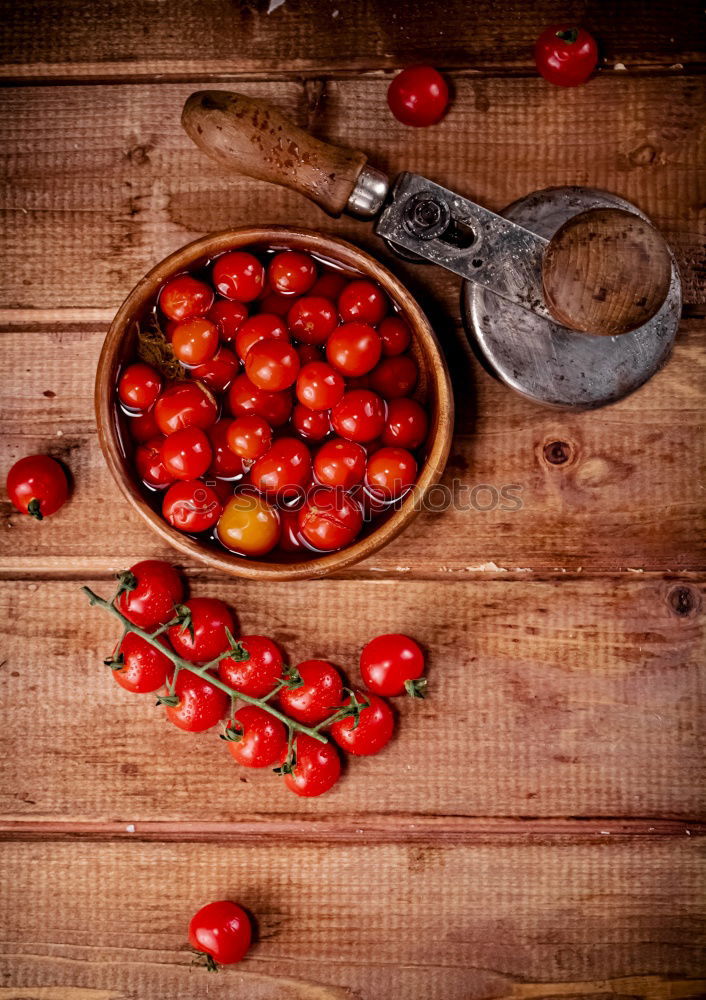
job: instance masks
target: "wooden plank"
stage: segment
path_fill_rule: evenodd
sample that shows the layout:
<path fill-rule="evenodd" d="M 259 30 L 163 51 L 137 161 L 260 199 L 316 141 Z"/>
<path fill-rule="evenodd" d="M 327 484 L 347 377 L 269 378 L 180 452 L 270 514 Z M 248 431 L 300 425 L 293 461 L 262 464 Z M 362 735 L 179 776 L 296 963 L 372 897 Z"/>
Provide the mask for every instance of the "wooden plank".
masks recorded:
<path fill-rule="evenodd" d="M 41 87 L 6 89 L 1 99 L 0 148 L 7 187 L 1 203 L 6 236 L 0 255 L 0 301 L 6 309 L 113 309 L 146 269 L 167 253 L 205 231 L 252 223 L 302 225 L 346 236 L 391 260 L 367 224 L 349 219 L 330 221 L 314 205 L 283 189 L 225 174 L 196 149 L 179 126 L 180 109 L 195 84 L 165 85 Z M 497 209 L 535 189 L 553 185 L 581 184 L 610 189 L 632 200 L 652 217 L 676 250 L 684 279 L 686 304 L 703 304 L 706 299 L 702 218 L 706 172 L 703 107 L 706 84 L 701 78 L 632 78 L 626 75 L 573 89 L 551 88 L 538 79 L 455 79 L 456 99 L 453 111 L 438 128 L 411 131 L 390 118 L 385 99 L 386 81 L 366 78 L 312 83 L 242 83 L 241 90 L 274 101 L 316 132 L 368 152 L 372 162 L 394 174 L 403 169 L 415 170 Z M 457 295 L 458 280 L 435 269 L 395 263 L 391 264 L 431 306 Z"/>
<path fill-rule="evenodd" d="M 703 588 L 689 582 L 635 579 L 631 581 L 569 581 L 559 584 L 523 582 L 429 583 L 410 580 L 400 587 L 385 582 L 319 581 L 274 588 L 266 584 L 194 581 L 193 592 L 222 597 L 236 608 L 242 634 L 264 631 L 279 641 L 295 663 L 312 656 L 329 657 L 356 683 L 358 653 L 364 641 L 381 632 L 400 631 L 414 635 L 429 649 L 431 698 L 421 703 L 398 698 L 399 733 L 381 756 L 352 762 L 343 780 L 321 800 L 298 800 L 270 774 L 237 769 L 215 732 L 196 737 L 177 731 L 163 719 L 151 696 L 136 698 L 118 688 L 102 663 L 117 637 L 114 623 L 99 609 L 90 609 L 76 582 L 8 583 L 0 586 L 0 621 L 5 622 L 0 673 L 4 719 L 0 740 L 0 812 L 6 821 L 138 824 L 145 821 L 209 825 L 236 820 L 256 824 L 303 817 L 330 820 L 343 837 L 362 827 L 359 819 L 383 812 L 414 825 L 428 817 L 622 817 L 696 819 L 703 815 L 700 676 L 703 670 Z M 109 597 L 106 581 L 93 585 Z"/>
<path fill-rule="evenodd" d="M 2 844 L 3 870 L 13 873 L 0 886 L 2 998 L 17 1000 L 135 1000 L 147 997 L 201 998 L 213 987 L 224 996 L 247 996 L 248 1000 L 409 1000 L 422 996 L 431 1000 L 545 1000 L 550 997 L 671 1000 L 702 997 L 706 988 L 703 912 L 702 845 L 687 840 L 603 845 L 441 847 L 434 845 L 334 846 L 250 845 Z M 224 970 L 214 984 L 203 969 L 193 969 L 186 941 L 187 920 L 205 900 L 235 897 L 257 917 L 260 937 L 243 964 Z"/>
<path fill-rule="evenodd" d="M 694 0 L 680 2 L 624 0 L 617 5 L 577 0 L 541 0 L 531 5 L 480 0 L 470 6 L 462 0 L 445 0 L 443 8 L 432 12 L 424 0 L 397 0 L 392 5 L 363 0 L 352 4 L 336 0 L 290 0 L 268 15 L 269 0 L 235 4 L 222 0 L 174 0 L 155 11 L 154 5 L 125 0 L 92 2 L 88 11 L 83 0 L 28 0 L 26 4 L 1 3 L 4 26 L 0 54 L 6 75 L 26 79 L 92 77 L 132 78 L 149 75 L 176 76 L 211 74 L 222 77 L 257 73 L 284 74 L 355 70 L 428 62 L 441 66 L 467 66 L 476 71 L 534 70 L 532 50 L 537 35 L 547 24 L 576 22 L 588 27 L 600 39 L 605 66 L 623 63 L 630 68 L 663 67 L 704 61 L 702 6 Z"/>
<path fill-rule="evenodd" d="M 455 440 L 443 488 L 431 498 L 436 510 L 423 511 L 402 537 L 346 574 L 356 576 L 519 577 L 626 571 L 699 571 L 705 565 L 703 479 L 706 469 L 703 386 L 706 375 L 706 325 L 700 320 L 685 321 L 673 357 L 664 370 L 635 395 L 599 413 L 563 414 L 537 407 L 495 382 L 462 349 L 463 332 L 449 328 L 444 339 L 454 376 L 458 408 Z M 104 329 L 89 323 L 4 330 L 0 337 L 3 370 L 17 374 L 0 381 L 0 467 L 5 468 L 22 455 L 46 450 L 68 463 L 77 486 L 70 503 L 50 521 L 39 524 L 12 511 L 7 500 L 1 502 L 0 572 L 7 575 L 35 573 L 112 573 L 137 554 L 171 555 L 122 499 L 110 477 L 97 444 L 92 406 L 93 378 Z M 553 465 L 552 443 L 563 441 L 565 462 Z M 503 491 L 512 485 L 522 507 L 517 506 Z M 445 320 L 452 323 L 450 303 Z"/>

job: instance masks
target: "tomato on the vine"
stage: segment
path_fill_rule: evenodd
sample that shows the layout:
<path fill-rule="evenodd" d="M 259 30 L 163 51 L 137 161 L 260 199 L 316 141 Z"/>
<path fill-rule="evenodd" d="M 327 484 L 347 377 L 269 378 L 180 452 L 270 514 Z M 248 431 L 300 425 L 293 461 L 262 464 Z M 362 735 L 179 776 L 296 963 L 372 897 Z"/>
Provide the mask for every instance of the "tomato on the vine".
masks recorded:
<path fill-rule="evenodd" d="M 208 955 L 213 963 L 225 965 L 237 963 L 243 958 L 250 946 L 252 933 L 250 920 L 247 913 L 239 906 L 229 901 L 217 901 L 208 904 L 200 909 L 190 921 L 188 934 L 189 942 L 193 948 Z"/>
<path fill-rule="evenodd" d="M 372 494 L 384 500 L 395 500 L 402 496 L 415 482 L 417 477 L 417 464 L 413 455 L 405 449 L 392 447 L 384 447 L 375 452 L 368 460 L 365 476 L 366 485 Z"/>
<path fill-rule="evenodd" d="M 164 685 L 173 668 L 171 660 L 157 648 L 135 633 L 129 632 L 123 637 L 116 658 L 122 660 L 121 665 L 112 669 L 112 674 L 116 682 L 125 690 L 135 693 L 148 693 L 156 691 Z"/>
<path fill-rule="evenodd" d="M 339 326 L 329 337 L 326 346 L 326 358 L 332 366 L 346 376 L 358 376 L 365 375 L 373 369 L 380 359 L 382 346 L 380 338 L 372 326 L 362 322 L 351 322 Z"/>
<path fill-rule="evenodd" d="M 163 498 L 162 513 L 166 521 L 180 531 L 197 534 L 207 530 L 215 525 L 222 512 L 222 501 L 212 487 L 198 480 L 176 482 L 168 488 Z"/>
<path fill-rule="evenodd" d="M 174 618 L 176 605 L 180 603 L 183 597 L 184 589 L 182 579 L 172 565 L 160 560 L 142 560 L 130 567 L 126 582 L 131 588 L 122 591 L 116 602 L 117 609 L 132 623 L 143 629 L 151 629 L 164 624 Z"/>
<path fill-rule="evenodd" d="M 243 415 L 256 414 L 262 417 L 273 427 L 277 427 L 287 422 L 291 414 L 293 402 L 291 392 L 287 390 L 280 392 L 270 392 L 257 388 L 245 374 L 240 374 L 233 382 L 229 390 L 228 400 L 231 411 L 235 417 Z"/>
<path fill-rule="evenodd" d="M 403 124 L 410 126 L 424 127 L 438 123 L 445 115 L 449 100 L 449 91 L 444 77 L 433 67 L 425 65 L 403 69 L 390 83 L 387 95 L 388 104 L 393 115 Z"/>
<path fill-rule="evenodd" d="M 352 281 L 344 288 L 339 297 L 338 302 L 339 313 L 344 323 L 357 322 L 377 326 L 388 312 L 388 304 L 386 295 L 378 285 L 369 280 L 360 279 Z"/>
<path fill-rule="evenodd" d="M 222 346 L 210 360 L 202 364 L 194 366 L 191 370 L 191 375 L 203 383 L 214 392 L 222 392 L 226 390 L 238 373 L 239 369 L 238 359 L 232 351 Z"/>
<path fill-rule="evenodd" d="M 367 643 L 362 650 L 360 658 L 360 669 L 362 680 L 369 691 L 381 696 L 393 696 L 407 693 L 414 697 L 420 697 L 427 682 L 422 677 L 425 665 L 423 651 L 415 641 L 406 635 L 393 633 L 378 636 Z"/>
<path fill-rule="evenodd" d="M 167 438 L 160 434 L 137 446 L 134 455 L 134 462 L 139 475 L 143 482 L 152 488 L 159 489 L 166 487 L 174 481 L 175 477 L 166 467 L 163 460 L 162 447 Z"/>
<path fill-rule="evenodd" d="M 159 296 L 159 307 L 166 317 L 170 320 L 178 322 L 192 317 L 205 315 L 211 307 L 214 301 L 214 294 L 212 289 L 205 283 L 187 274 L 182 274 L 171 279 L 163 287 Z"/>
<path fill-rule="evenodd" d="M 190 623 L 173 625 L 168 631 L 168 637 L 178 655 L 191 662 L 204 662 L 212 660 L 228 649 L 230 645 L 227 632 L 233 633 L 235 628 L 234 619 L 227 605 L 222 600 L 211 598 L 192 598 L 183 605 L 190 611 Z"/>
<path fill-rule="evenodd" d="M 394 715 L 388 703 L 375 694 L 358 691 L 354 691 L 357 701 L 366 706 L 361 708 L 357 722 L 352 716 L 334 722 L 329 729 L 337 744 L 354 756 L 367 756 L 377 754 L 389 743 L 394 731 Z M 347 696 L 343 703 L 344 707 L 351 704 L 351 697 Z"/>
<path fill-rule="evenodd" d="M 286 752 L 288 743 L 287 731 L 284 724 L 265 710 L 255 705 L 245 705 L 236 712 L 232 721 L 228 723 L 226 731 L 228 749 L 236 762 L 244 766 L 256 768 L 271 766 L 278 762 Z M 234 740 L 230 734 L 236 735 Z"/>
<path fill-rule="evenodd" d="M 257 341 L 250 349 L 245 359 L 245 367 L 246 375 L 255 386 L 263 391 L 276 392 L 285 390 L 292 386 L 296 379 L 300 369 L 299 357 L 294 346 L 286 340 L 268 338 Z"/>
<path fill-rule="evenodd" d="M 194 480 L 200 478 L 208 469 L 212 460 L 212 451 L 209 439 L 204 431 L 197 427 L 191 426 L 175 432 L 165 439 L 161 447 L 161 457 L 163 465 L 172 478 L 180 480 Z"/>
<path fill-rule="evenodd" d="M 413 391 L 418 379 L 418 369 L 414 360 L 406 354 L 382 359 L 380 363 L 371 373 L 369 377 L 370 388 L 385 399 L 389 400 L 407 396 Z"/>
<path fill-rule="evenodd" d="M 229 424 L 227 435 L 228 446 L 234 454 L 247 461 L 253 461 L 261 457 L 270 449 L 272 442 L 272 428 L 263 418 L 255 414 L 238 417 Z"/>
<path fill-rule="evenodd" d="M 192 317 L 178 323 L 171 333 L 171 344 L 174 355 L 183 365 L 191 367 L 201 365 L 211 360 L 216 353 L 219 343 L 219 337 L 217 325 L 204 317 Z"/>
<path fill-rule="evenodd" d="M 234 495 L 225 506 L 216 527 L 216 535 L 221 544 L 230 551 L 246 556 L 260 556 L 266 554 L 276 546 L 280 536 L 280 525 L 278 511 L 262 497 L 252 492 L 241 492 Z"/>
<path fill-rule="evenodd" d="M 599 56 L 597 43 L 591 34 L 584 29 L 569 25 L 554 25 L 547 28 L 537 39 L 534 52 L 536 65 L 540 74 L 551 83 L 559 86 L 570 87 L 583 84 L 588 80 L 596 68 Z"/>
<path fill-rule="evenodd" d="M 427 414 L 423 407 L 413 399 L 405 398 L 391 399 L 388 405 L 387 419 L 381 439 L 384 445 L 409 449 L 414 449 L 418 447 L 425 441 L 428 430 L 428 419 Z"/>
<path fill-rule="evenodd" d="M 221 255 L 214 263 L 212 275 L 214 285 L 220 295 L 228 299 L 233 299 L 242 303 L 251 301 L 257 298 L 262 292 L 264 285 L 265 274 L 263 266 L 254 255 L 245 251 L 234 251 Z"/>
<path fill-rule="evenodd" d="M 47 455 L 31 455 L 18 460 L 9 470 L 6 485 L 8 497 L 17 510 L 40 520 L 55 513 L 68 500 L 69 490 L 67 477 L 60 463 Z"/>
<path fill-rule="evenodd" d="M 244 660 L 237 660 L 232 657 L 221 659 L 218 669 L 221 679 L 234 689 L 252 697 L 261 698 L 271 692 L 282 675 L 284 665 L 281 651 L 275 641 L 263 636 L 249 635 L 238 638 L 238 645 L 247 653 L 249 658 Z"/>
<path fill-rule="evenodd" d="M 274 255 L 270 262 L 268 270 L 268 276 L 271 287 L 277 292 L 284 295 L 303 295 L 311 289 L 317 278 L 317 270 L 313 259 L 307 254 L 296 251 L 283 251 Z"/>
<path fill-rule="evenodd" d="M 294 337 L 302 343 L 313 345 L 323 345 L 338 323 L 338 316 L 336 307 L 332 301 L 319 295 L 310 295 L 298 299 L 290 308 L 287 315 L 287 321 L 289 329 Z"/>
<path fill-rule="evenodd" d="M 278 698 L 280 706 L 287 715 L 304 725 L 313 726 L 332 716 L 341 703 L 343 692 L 341 676 L 332 664 L 327 661 L 313 659 L 301 662 L 296 669 L 304 684 L 297 687 L 283 688 L 279 693 Z"/>
<path fill-rule="evenodd" d="M 348 490 L 362 481 L 365 473 L 367 457 L 365 449 L 357 443 L 338 438 L 334 438 L 322 445 L 314 459 L 314 470 L 318 482 L 325 486 L 332 487 L 337 487 Z"/>
<path fill-rule="evenodd" d="M 132 410 L 144 411 L 149 409 L 155 402 L 160 394 L 162 386 L 161 376 L 150 365 L 139 362 L 128 366 L 121 375 L 118 385 L 118 395 L 123 405 Z"/>
<path fill-rule="evenodd" d="M 387 410 L 385 402 L 380 396 L 366 389 L 356 389 L 347 392 L 332 411 L 332 425 L 337 434 L 341 437 L 361 443 L 366 443 L 374 440 L 382 434 L 385 424 Z"/>
<path fill-rule="evenodd" d="M 218 409 L 214 396 L 207 387 L 196 381 L 181 381 L 171 385 L 164 391 L 155 404 L 154 411 L 157 424 L 161 432 L 167 436 L 180 429 L 193 426 L 205 429 L 217 421 Z"/>
<path fill-rule="evenodd" d="M 230 699 L 227 694 L 204 678 L 186 669 L 181 669 L 177 675 L 174 692 L 179 700 L 176 705 L 166 705 L 166 714 L 170 721 L 180 729 L 191 732 L 202 732 L 211 728 L 224 718 L 229 709 Z"/>
<path fill-rule="evenodd" d="M 311 456 L 306 444 L 294 438 L 283 437 L 276 440 L 265 454 L 255 462 L 250 471 L 251 482 L 261 492 L 285 498 L 294 494 L 308 483 L 311 473 Z"/>
<path fill-rule="evenodd" d="M 314 797 L 325 793 L 338 781 L 341 771 L 340 758 L 334 746 L 329 742 L 323 743 L 303 733 L 298 733 L 294 744 L 296 759 L 292 772 L 285 774 L 284 781 L 287 787 L 296 794 L 302 797 Z"/>
<path fill-rule="evenodd" d="M 285 323 L 280 316 L 263 312 L 255 315 L 246 320 L 238 332 L 235 343 L 237 353 L 241 360 L 245 361 L 249 352 L 254 345 L 262 340 L 273 339 L 288 341 L 289 337 Z"/>
<path fill-rule="evenodd" d="M 345 383 L 343 377 L 328 364 L 318 361 L 306 365 L 300 370 L 296 384 L 296 395 L 300 403 L 313 410 L 328 410 L 338 403 L 343 396 L 345 389 Z"/>

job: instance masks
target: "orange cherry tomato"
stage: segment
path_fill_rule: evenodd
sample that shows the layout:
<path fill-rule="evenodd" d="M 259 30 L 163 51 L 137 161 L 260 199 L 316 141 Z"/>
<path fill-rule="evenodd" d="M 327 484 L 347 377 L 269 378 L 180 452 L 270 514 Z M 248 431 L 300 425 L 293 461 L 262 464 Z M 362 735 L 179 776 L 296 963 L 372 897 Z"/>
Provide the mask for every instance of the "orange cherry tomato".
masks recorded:
<path fill-rule="evenodd" d="M 277 544 L 280 534 L 280 524 L 277 510 L 264 499 L 254 493 L 243 492 L 235 494 L 226 504 L 216 527 L 216 534 L 222 545 L 230 551 L 247 556 L 261 556 L 272 550 Z"/>

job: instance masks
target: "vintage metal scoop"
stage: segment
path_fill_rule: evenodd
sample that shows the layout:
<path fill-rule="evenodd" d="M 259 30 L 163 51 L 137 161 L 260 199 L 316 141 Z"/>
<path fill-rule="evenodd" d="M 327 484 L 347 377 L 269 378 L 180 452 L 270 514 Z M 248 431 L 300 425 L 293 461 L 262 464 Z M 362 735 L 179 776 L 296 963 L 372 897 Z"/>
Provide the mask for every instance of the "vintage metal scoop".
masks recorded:
<path fill-rule="evenodd" d="M 510 205 L 501 216 L 417 174 L 402 173 L 391 186 L 386 175 L 368 164 L 364 153 L 323 143 L 302 130 L 267 103 L 229 92 L 206 91 L 193 94 L 185 104 L 181 123 L 194 142 L 215 160 L 245 175 L 287 186 L 310 198 L 331 215 L 349 214 L 374 221 L 375 232 L 404 259 L 437 264 L 465 278 L 462 299 L 467 335 L 489 369 L 506 384 L 542 404 L 570 408 L 591 408 L 615 401 L 643 384 L 665 362 L 675 336 L 681 308 L 681 287 L 675 262 L 663 237 L 634 205 L 610 193 L 584 188 L 554 188 L 534 193 Z"/>

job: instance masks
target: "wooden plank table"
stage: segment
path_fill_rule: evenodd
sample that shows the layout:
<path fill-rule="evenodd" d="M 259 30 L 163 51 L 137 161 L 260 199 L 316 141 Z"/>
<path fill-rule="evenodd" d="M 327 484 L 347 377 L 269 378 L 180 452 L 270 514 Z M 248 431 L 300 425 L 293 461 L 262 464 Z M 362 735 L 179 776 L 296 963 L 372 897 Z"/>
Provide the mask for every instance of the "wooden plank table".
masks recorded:
<path fill-rule="evenodd" d="M 705 259 L 704 15 L 699 2 L 465 2 L 292 0 L 268 14 L 268 2 L 3 1 L 0 48 L 4 239 L 0 251 L 0 467 L 37 450 L 65 459 L 76 478 L 75 496 L 58 516 L 38 526 L 3 506 L 0 557 L 0 770 L 0 998 L 66 1000 L 201 997 L 209 990 L 250 1000 L 528 1000 L 559 997 L 693 998 L 705 995 L 703 726 Z M 360 643 L 380 631 L 410 631 L 430 648 L 430 699 L 400 706 L 399 738 L 379 758 L 361 761 L 321 800 L 297 800 L 267 774 L 237 772 L 210 737 L 190 738 L 157 719 L 150 699 L 134 700 L 99 669 L 115 631 L 80 595 L 80 583 L 108 592 L 111 573 L 143 556 L 171 557 L 119 498 L 98 449 L 90 395 L 106 324 L 130 287 L 160 257 L 205 231 L 255 222 L 295 224 L 344 235 L 377 254 L 408 282 L 433 321 L 450 361 L 459 411 L 446 485 L 515 487 L 521 509 L 427 511 L 397 542 L 334 580 L 273 586 L 215 578 L 194 564 L 183 567 L 195 590 L 232 602 L 244 631 L 268 631 L 296 658 L 325 655 L 354 675 Z M 362 222 L 329 219 L 292 193 L 224 174 L 193 147 L 179 127 L 180 106 L 191 91 L 215 84 L 271 99 L 316 133 L 367 151 L 384 170 L 416 170 L 497 209 L 535 187 L 583 183 L 619 192 L 650 214 L 677 252 L 685 288 L 684 318 L 671 362 L 645 388 L 617 405 L 594 413 L 566 414 L 538 408 L 495 383 L 470 356 L 459 321 L 457 282 L 450 274 L 393 260 Z M 235 897 L 257 914 L 259 941 L 246 962 L 212 982 L 189 966 L 185 923 L 200 903 Z M 606 61 L 601 76 L 574 90 L 553 89 L 534 74 L 530 46 L 546 23 L 577 18 L 600 37 Z M 391 71 L 424 58 L 446 70 L 456 92 L 452 111 L 437 128 L 412 132 L 390 119 L 384 98 Z"/>

